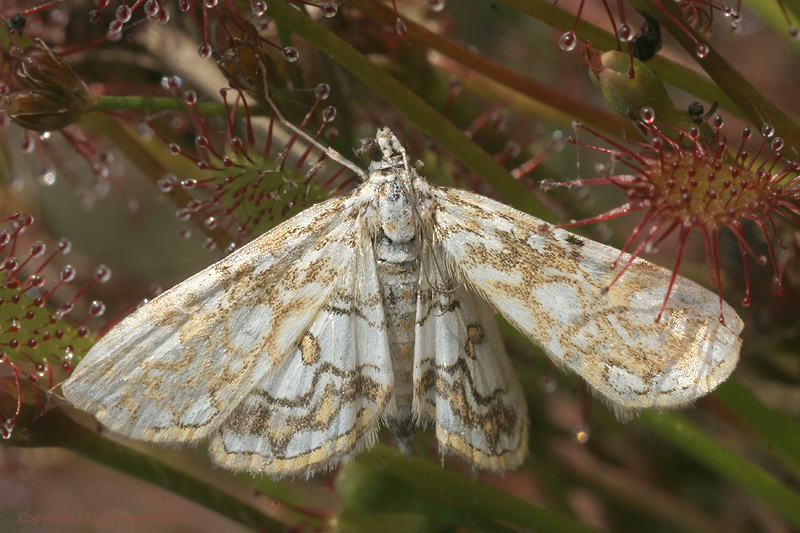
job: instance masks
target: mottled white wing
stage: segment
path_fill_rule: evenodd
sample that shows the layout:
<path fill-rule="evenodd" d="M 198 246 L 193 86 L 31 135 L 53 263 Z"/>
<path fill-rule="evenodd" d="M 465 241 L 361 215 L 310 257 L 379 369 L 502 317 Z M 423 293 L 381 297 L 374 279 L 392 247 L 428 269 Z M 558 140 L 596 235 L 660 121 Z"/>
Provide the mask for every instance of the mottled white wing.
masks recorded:
<path fill-rule="evenodd" d="M 210 454 L 216 463 L 228 469 L 262 472 L 272 475 L 308 475 L 328 469 L 374 443 L 381 418 L 390 414 L 393 409 L 394 378 L 372 242 L 368 240 L 359 245 L 359 251 L 340 277 L 334 293 L 308 330 L 283 361 L 267 373 L 211 439 Z"/>
<path fill-rule="evenodd" d="M 193 441 L 206 437 L 226 419 L 270 369 L 280 364 L 289 350 L 296 346 L 334 290 L 334 283 L 355 257 L 356 221 L 353 212 L 356 194 L 323 202 L 290 219 L 239 250 L 155 298 L 118 324 L 92 348 L 63 386 L 65 398 L 79 409 L 89 412 L 111 430 L 136 439 L 163 443 Z"/>
<path fill-rule="evenodd" d="M 742 340 L 737 336 L 744 325 L 731 307 L 724 305 L 725 324 L 719 322 L 719 297 L 688 279 L 678 277 L 662 320 L 656 322 L 672 272 L 637 258 L 610 291 L 603 293 L 617 273 L 610 268 L 620 251 L 557 229 L 543 235 L 538 229 L 544 222 L 492 200 L 466 191 L 432 187 L 431 194 L 435 204 L 435 239 L 441 243 L 449 269 L 494 306 L 512 324 L 541 346 L 557 364 L 570 368 L 620 411 L 672 407 L 685 404 L 711 391 L 730 375 L 736 364 Z M 620 265 L 628 262 L 628 254 L 621 257 Z"/>
<path fill-rule="evenodd" d="M 521 466 L 527 452 L 528 428 L 527 406 L 523 390 L 507 357 L 492 310 L 480 297 L 442 272 L 445 260 L 437 244 L 424 250 L 416 323 L 415 350 L 413 375 L 415 416 L 424 422 L 433 420 L 442 452 L 458 454 L 478 468 L 500 472 Z"/>

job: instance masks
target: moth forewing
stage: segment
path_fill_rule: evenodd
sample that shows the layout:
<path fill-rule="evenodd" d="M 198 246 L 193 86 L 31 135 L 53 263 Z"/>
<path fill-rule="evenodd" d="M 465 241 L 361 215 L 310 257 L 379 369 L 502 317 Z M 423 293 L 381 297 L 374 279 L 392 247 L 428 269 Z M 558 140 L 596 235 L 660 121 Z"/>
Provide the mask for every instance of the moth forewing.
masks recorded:
<path fill-rule="evenodd" d="M 349 459 L 360 450 L 374 443 L 381 418 L 392 415 L 394 385 L 385 320 L 371 242 L 360 243 L 361 253 L 355 253 L 346 268 L 334 282 L 335 290 L 291 352 L 257 384 L 212 438 L 209 451 L 215 463 L 230 469 L 265 473 L 276 476 L 309 474 L 330 469 L 339 461 Z"/>
<path fill-rule="evenodd" d="M 729 305 L 724 307 L 725 324 L 719 323 L 719 297 L 691 281 L 678 276 L 667 311 L 659 322 L 655 321 L 672 272 L 637 258 L 618 283 L 606 290 L 616 275 L 610 265 L 627 263 L 627 254 L 619 255 L 619 251 L 562 230 L 542 231 L 543 221 L 476 194 L 461 190 L 434 188 L 432 193 L 437 203 L 437 234 L 451 264 L 467 284 L 489 301 L 509 322 L 542 347 L 555 362 L 576 372 L 600 395 L 621 411 L 682 406 L 711 391 L 733 371 L 738 360 L 743 323 Z"/>
<path fill-rule="evenodd" d="M 161 443 L 178 443 L 203 439 L 219 427 L 256 384 L 298 341 L 334 289 L 329 282 L 348 263 L 348 248 L 337 248 L 336 241 L 347 225 L 345 199 L 337 198 L 312 207 L 142 306 L 97 342 L 61 388 L 69 403 L 88 412 L 113 431 L 132 438 Z"/>

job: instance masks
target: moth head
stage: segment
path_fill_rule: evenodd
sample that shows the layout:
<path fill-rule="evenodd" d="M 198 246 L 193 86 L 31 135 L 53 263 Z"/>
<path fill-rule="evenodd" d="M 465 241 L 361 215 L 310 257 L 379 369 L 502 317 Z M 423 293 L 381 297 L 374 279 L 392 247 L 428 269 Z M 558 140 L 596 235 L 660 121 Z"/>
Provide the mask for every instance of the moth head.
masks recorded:
<path fill-rule="evenodd" d="M 387 128 L 383 128 L 378 131 L 373 143 L 368 150 L 368 154 L 372 162 L 370 164 L 370 172 L 393 168 L 403 172 L 407 171 L 408 166 L 407 163 L 406 152 L 394 134 Z"/>

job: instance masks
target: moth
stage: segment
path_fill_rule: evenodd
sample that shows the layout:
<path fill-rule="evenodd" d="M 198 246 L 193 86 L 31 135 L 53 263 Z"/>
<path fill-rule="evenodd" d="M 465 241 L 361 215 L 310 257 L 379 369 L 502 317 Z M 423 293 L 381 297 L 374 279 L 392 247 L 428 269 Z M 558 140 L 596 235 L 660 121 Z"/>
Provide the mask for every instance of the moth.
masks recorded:
<path fill-rule="evenodd" d="M 477 468 L 500 472 L 518 467 L 526 457 L 529 425 L 525 395 L 508 358 L 493 315 L 495 311 L 542 348 L 558 366 L 581 375 L 593 391 L 622 413 L 682 406 L 709 392 L 729 376 L 738 361 L 742 320 L 724 303 L 724 323 L 720 323 L 718 295 L 678 276 L 665 313 L 656 321 L 672 272 L 637 258 L 610 290 L 605 290 L 617 274 L 611 264 L 625 264 L 629 257 L 615 249 L 553 227 L 543 233 L 545 222 L 476 193 L 431 185 L 419 175 L 391 130 L 381 129 L 370 152 L 371 162 L 365 181 L 351 193 L 315 205 L 142 306 L 100 339 L 62 386 L 66 399 L 118 434 L 153 443 L 174 445 L 210 439 L 209 454 L 216 464 L 235 471 L 261 472 L 274 476 L 306 476 L 332 468 L 374 444 L 381 423 L 387 425 L 397 446 L 406 456 L 412 452 L 416 426 L 432 424 L 442 454 L 457 454 Z"/>

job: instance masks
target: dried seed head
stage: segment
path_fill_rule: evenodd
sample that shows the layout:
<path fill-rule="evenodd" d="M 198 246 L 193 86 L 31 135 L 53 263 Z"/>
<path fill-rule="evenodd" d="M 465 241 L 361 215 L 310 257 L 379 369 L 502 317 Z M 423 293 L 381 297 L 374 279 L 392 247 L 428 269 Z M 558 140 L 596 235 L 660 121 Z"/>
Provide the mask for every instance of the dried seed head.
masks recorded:
<path fill-rule="evenodd" d="M 12 47 L 9 54 L 13 57 L 12 70 L 17 83 L 25 89 L 9 93 L 4 98 L 7 103 L 9 116 L 16 123 L 25 128 L 37 131 L 51 131 L 58 130 L 77 121 L 96 102 L 96 98 L 84 83 L 62 58 L 53 53 L 42 41 L 37 41 L 37 45 L 23 49 Z"/>
<path fill-rule="evenodd" d="M 646 212 L 622 249 L 627 249 L 639 238 L 628 264 L 643 252 L 652 248 L 675 230 L 679 229 L 679 246 L 675 268 L 676 277 L 689 234 L 695 228 L 699 229 L 705 242 L 711 278 L 717 284 L 722 302 L 718 237 L 721 228 L 728 227 L 737 238 L 745 262 L 746 294 L 742 304 L 748 305 L 751 299 L 747 257 L 754 254 L 762 265 L 767 259 L 754 253 L 744 237 L 741 223 L 750 219 L 763 231 L 774 266 L 779 295 L 783 293 L 772 242 L 773 238 L 782 245 L 776 231 L 776 215 L 795 224 L 800 220 L 800 159 L 783 164 L 779 150 L 784 146 L 780 137 L 769 141 L 773 129 L 766 124 L 762 132 L 765 137 L 755 154 L 750 156 L 744 147 L 752 132 L 745 127 L 739 147 L 730 147 L 721 130 L 724 121 L 719 114 L 713 118 L 713 134 L 708 138 L 701 138 L 697 126 L 686 131 L 672 126 L 655 124 L 652 109 L 645 109 L 641 114 L 648 119 L 638 122 L 649 138 L 648 143 L 632 142 L 641 152 L 614 142 L 583 126 L 578 127 L 606 141 L 614 147 L 610 150 L 586 145 L 581 146 L 613 154 L 614 158 L 634 170 L 634 174 L 614 176 L 561 184 L 566 185 L 612 184 L 624 190 L 628 200 L 626 204 L 604 214 L 561 226 L 567 227 L 602 221 L 638 210 Z M 665 308 L 673 285 L 669 286 L 664 303 Z M 676 141 L 666 132 L 678 134 Z M 580 144 L 574 139 L 570 139 L 571 144 Z"/>

